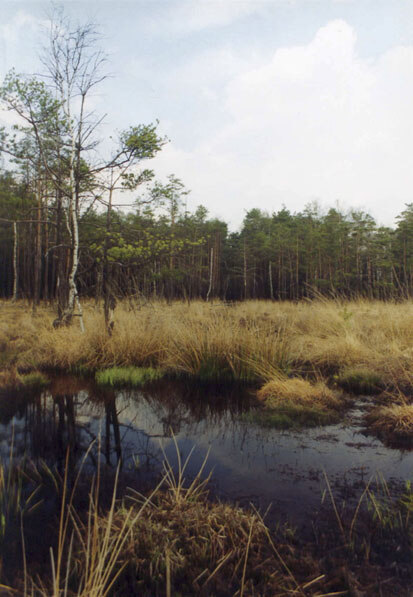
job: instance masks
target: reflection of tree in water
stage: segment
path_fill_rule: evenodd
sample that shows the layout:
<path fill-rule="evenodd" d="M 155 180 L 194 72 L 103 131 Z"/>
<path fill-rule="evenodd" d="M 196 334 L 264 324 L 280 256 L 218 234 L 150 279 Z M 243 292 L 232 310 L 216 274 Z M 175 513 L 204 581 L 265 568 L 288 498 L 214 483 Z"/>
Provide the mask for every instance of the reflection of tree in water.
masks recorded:
<path fill-rule="evenodd" d="M 203 423 L 204 431 L 222 425 L 224 421 L 231 427 L 238 422 L 240 414 L 248 408 L 251 401 L 251 397 L 246 389 L 235 385 L 230 387 L 217 385 L 206 388 L 193 383 L 172 381 L 153 384 L 150 388 L 141 390 L 141 395 L 152 410 L 156 418 L 162 422 L 165 437 L 171 437 L 171 434 L 179 435 L 183 424 L 191 429 L 196 428 L 198 423 Z"/>
<path fill-rule="evenodd" d="M 14 419 L 16 426 L 16 444 L 19 453 L 23 453 L 35 460 L 44 460 L 63 469 L 66 453 L 69 448 L 71 468 L 75 468 L 93 442 L 88 458 L 89 465 L 97 465 L 100 449 L 107 466 L 128 463 L 129 468 L 139 461 L 140 469 L 160 469 L 163 457 L 158 439 L 187 434 L 198 435 L 212 432 L 233 433 L 239 413 L 245 408 L 245 392 L 237 388 L 215 388 L 213 392 L 181 381 L 160 381 L 140 391 L 133 390 L 117 392 L 112 389 L 100 389 L 93 381 L 67 376 L 61 376 L 53 380 L 47 392 L 28 395 L 20 395 L 18 400 L 6 400 L 0 410 L 0 421 L 9 426 L 8 434 L 12 435 L 10 421 Z"/>
<path fill-rule="evenodd" d="M 113 399 L 105 402 L 105 443 L 104 441 L 105 448 L 105 455 L 107 464 L 111 464 L 111 447 L 110 443 L 111 435 L 111 426 L 112 426 L 117 463 L 121 463 L 122 455 L 121 440 L 118 413 L 116 407 L 116 399 L 114 396 Z"/>
<path fill-rule="evenodd" d="M 31 401 L 33 401 L 38 394 L 38 392 L 29 391 L 21 389 L 16 390 L 14 389 L 8 389 L 6 390 L 0 390 L 0 424 L 4 425 L 8 425 L 13 418 L 20 419 L 24 417 L 27 405 Z"/>
<path fill-rule="evenodd" d="M 81 431 L 77 423 L 76 416 L 77 403 L 75 395 L 71 394 L 57 395 L 52 397 L 47 393 L 43 393 L 34 400 L 27 404 L 26 408 L 22 433 L 23 437 L 19 438 L 20 447 L 24 447 L 25 453 L 34 461 L 43 460 L 48 463 L 56 463 L 59 470 L 63 470 L 67 449 L 69 453 L 69 462 L 71 469 L 79 459 L 85 448 Z"/>

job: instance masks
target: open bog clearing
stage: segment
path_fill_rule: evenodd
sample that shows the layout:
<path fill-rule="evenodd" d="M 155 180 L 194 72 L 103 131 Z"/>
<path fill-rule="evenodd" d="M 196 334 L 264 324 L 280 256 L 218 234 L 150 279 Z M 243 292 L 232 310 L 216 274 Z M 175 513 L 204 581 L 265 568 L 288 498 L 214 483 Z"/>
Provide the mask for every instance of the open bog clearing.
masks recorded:
<path fill-rule="evenodd" d="M 108 576 L 100 580 L 111 594 L 162 595 L 169 587 L 185 587 L 184 594 L 244 595 L 343 594 L 360 590 L 365 594 L 408 595 L 412 584 L 412 509 L 413 444 L 409 416 L 412 394 L 413 307 L 408 303 L 318 301 L 305 303 L 181 304 L 123 304 L 116 310 L 113 336 L 107 336 L 101 313 L 91 303 L 85 305 L 85 334 L 74 325 L 56 330 L 51 327 L 53 311 L 42 307 L 34 318 L 24 304 L 1 303 L 1 359 L 0 446 L 4 471 L 2 553 L 4 582 L 23 593 L 30 584 L 41 594 L 56 594 L 49 564 L 50 546 L 60 561 L 62 579 L 68 577 L 74 594 L 87 595 L 88 556 L 82 551 L 92 535 Z M 21 520 L 24 520 L 26 568 L 22 561 Z M 109 566 L 107 550 L 116 555 Z"/>

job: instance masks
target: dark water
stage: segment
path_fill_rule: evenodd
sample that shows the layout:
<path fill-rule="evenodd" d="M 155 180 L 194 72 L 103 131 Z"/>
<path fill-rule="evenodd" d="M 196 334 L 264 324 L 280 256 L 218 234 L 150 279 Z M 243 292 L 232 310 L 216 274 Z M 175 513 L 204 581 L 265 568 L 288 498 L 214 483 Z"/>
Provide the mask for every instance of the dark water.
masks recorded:
<path fill-rule="evenodd" d="M 244 504 L 252 503 L 263 511 L 271 504 L 271 518 L 303 523 L 319 505 L 326 486 L 324 472 L 328 477 L 339 499 L 356 499 L 369 478 L 379 472 L 388 481 L 400 484 L 413 477 L 413 453 L 387 448 L 378 440 L 363 435 L 360 421 L 361 411 L 353 409 L 342 424 L 300 431 L 282 431 L 263 428 L 245 419 L 245 414 L 254 403 L 253 397 L 240 388 L 207 390 L 175 382 L 163 382 L 141 391 L 101 391 L 90 381 L 68 377 L 55 378 L 49 390 L 37 395 L 14 394 L 3 398 L 0 404 L 0 453 L 7 459 L 13 437 L 15 459 L 24 455 L 34 460 L 44 460 L 51 466 L 63 466 L 67 445 L 71 450 L 72 464 L 80 462 L 91 442 L 95 442 L 86 462 L 86 467 L 95 467 L 99 457 L 104 468 L 115 468 L 121 458 L 123 473 L 130 484 L 136 487 L 153 482 L 161 472 L 165 455 L 173 466 L 177 466 L 176 440 L 182 460 L 193 450 L 185 472 L 187 478 L 195 477 L 208 453 L 204 476 L 211 472 L 210 492 L 213 496 Z"/>

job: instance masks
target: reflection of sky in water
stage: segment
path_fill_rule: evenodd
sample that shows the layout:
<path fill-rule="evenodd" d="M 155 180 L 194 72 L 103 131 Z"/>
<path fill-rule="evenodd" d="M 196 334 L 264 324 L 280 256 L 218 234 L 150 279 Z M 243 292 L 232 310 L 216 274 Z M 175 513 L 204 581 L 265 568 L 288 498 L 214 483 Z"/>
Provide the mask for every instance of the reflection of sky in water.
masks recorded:
<path fill-rule="evenodd" d="M 378 471 L 387 479 L 405 480 L 413 477 L 413 452 L 403 452 L 386 448 L 379 440 L 364 437 L 356 424 L 347 426 L 343 424 L 295 432 L 264 429 L 242 419 L 240 399 L 233 401 L 227 396 L 221 396 L 211 407 L 209 396 L 198 393 L 191 402 L 190 391 L 183 400 L 178 386 L 169 383 L 164 387 L 160 386 L 152 392 L 116 392 L 116 411 L 124 470 L 141 476 L 161 470 L 164 450 L 171 463 L 176 464 L 177 457 L 170 431 L 173 428 L 183 461 L 194 448 L 186 470 L 186 477 L 195 476 L 209 450 L 204 475 L 212 470 L 211 489 L 215 495 L 245 503 L 252 501 L 263 510 L 272 502 L 274 514 L 281 512 L 299 520 L 307 510 L 318 506 L 325 485 L 323 470 L 336 487 L 346 487 L 361 481 L 366 481 Z M 90 386 L 71 395 L 74 399 L 74 427 L 70 432 L 68 422 L 69 415 L 60 408 L 66 427 L 59 426 L 59 411 L 56 395 L 44 394 L 17 414 L 6 424 L 0 424 L 0 449 L 3 457 L 7 457 L 14 425 L 14 453 L 19 455 L 25 452 L 32 457 L 42 457 L 51 462 L 56 453 L 56 440 L 64 447 L 71 437 L 78 447 L 79 458 L 94 437 L 102 435 L 101 449 L 107 459 L 110 450 L 110 463 L 116 465 L 116 444 L 112 419 L 108 418 L 109 404 L 113 405 L 114 392 L 103 401 L 96 398 L 96 389 Z M 105 442 L 108 419 L 110 424 L 110 446 Z"/>

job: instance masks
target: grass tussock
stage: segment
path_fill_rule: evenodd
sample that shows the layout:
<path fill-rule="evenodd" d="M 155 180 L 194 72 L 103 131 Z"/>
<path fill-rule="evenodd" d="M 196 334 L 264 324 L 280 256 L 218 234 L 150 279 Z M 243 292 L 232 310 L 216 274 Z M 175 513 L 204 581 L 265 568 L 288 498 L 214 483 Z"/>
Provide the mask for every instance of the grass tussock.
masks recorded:
<path fill-rule="evenodd" d="M 144 368 L 140 367 L 114 367 L 96 372 L 95 379 L 98 384 L 113 387 L 140 387 L 148 383 L 160 379 L 165 375 L 163 370 L 148 367 Z"/>
<path fill-rule="evenodd" d="M 405 442 L 413 444 L 413 404 L 397 404 L 390 406 L 384 406 L 374 409 L 367 415 L 366 420 L 369 429 L 384 439 L 390 442 Z"/>
<path fill-rule="evenodd" d="M 360 394 L 369 395 L 379 394 L 383 389 L 384 385 L 380 376 L 373 371 L 357 368 L 349 368 L 342 371 L 334 378 L 338 386 L 347 392 L 360 395 Z"/>
<path fill-rule="evenodd" d="M 411 301 L 397 303 L 360 300 L 354 301 L 316 300 L 297 303 L 282 302 L 250 301 L 232 306 L 199 302 L 166 304 L 150 303 L 139 309 L 131 309 L 130 303 L 120 303 L 116 310 L 114 334 L 108 338 L 101 311 L 91 303 L 84 302 L 85 333 L 81 334 L 76 322 L 68 328 L 53 329 L 51 324 L 55 316 L 53 309 L 41 306 L 34 318 L 26 304 L 2 302 L 0 312 L 0 368 L 12 363 L 25 368 L 57 367 L 63 369 L 82 367 L 93 369 L 134 366 L 163 368 L 207 380 L 227 380 L 268 381 L 281 373 L 317 372 L 329 376 L 347 370 L 380 372 L 381 381 L 386 387 L 397 386 L 408 392 L 413 389 L 413 305 Z"/>
<path fill-rule="evenodd" d="M 267 382 L 257 393 L 258 398 L 264 402 L 266 407 L 271 408 L 278 408 L 291 403 L 304 407 L 309 406 L 316 406 L 331 409 L 337 409 L 341 407 L 342 403 L 336 392 L 330 389 L 324 382 L 320 381 L 313 384 L 305 379 L 297 378 L 278 378 Z"/>
<path fill-rule="evenodd" d="M 276 539 L 257 512 L 244 510 L 228 504 L 208 502 L 205 486 L 208 479 L 201 480 L 200 476 L 207 460 L 193 481 L 187 481 L 184 476 L 189 457 L 183 465 L 180 460 L 178 447 L 175 441 L 179 465 L 176 474 L 166 460 L 164 478 L 151 494 L 145 497 L 136 493 L 120 500 L 116 500 L 119 468 L 115 477 L 110 505 L 103 510 L 99 502 L 99 471 L 91 484 L 85 512 L 77 510 L 74 504 L 79 485 L 80 470 L 73 483 L 69 481 L 67 454 L 64 478 L 55 478 L 61 502 L 55 526 L 56 536 L 50 535 L 51 572 L 32 573 L 31 562 L 25 558 L 23 575 L 14 575 L 10 594 L 37 595 L 41 597 L 96 597 L 134 595 L 145 597 L 156 595 L 185 595 L 190 596 L 229 595 L 253 595 L 272 596 L 320 594 L 324 586 L 325 577 L 309 550 L 303 550 L 298 557 L 289 541 L 287 533 Z M 13 500 L 19 512 L 21 503 Z M 49 469 L 49 476 L 54 479 L 54 473 Z M 25 540 L 23 549 L 30 547 Z"/>
<path fill-rule="evenodd" d="M 278 544 L 274 551 L 266 526 L 258 515 L 227 504 L 209 502 L 205 497 L 177 502 L 171 492 L 160 492 L 154 498 L 144 517 L 140 517 L 130 533 L 120 556 L 120 563 L 126 567 L 119 582 L 118 594 L 143 595 L 233 595 L 237 594 L 271 596 L 294 594 L 298 584 L 297 578 L 305 582 L 314 578 L 317 565 L 308 554 L 302 554 L 300 558 L 296 558 L 287 544 Z M 120 510 L 113 521 L 114 532 L 123 527 L 127 511 Z"/>
<path fill-rule="evenodd" d="M 157 595 L 207 596 L 211 595 L 279 597 L 291 595 L 324 596 L 355 594 L 379 595 L 382 582 L 394 588 L 388 595 L 401 595 L 411 579 L 411 534 L 413 499 L 410 483 L 398 499 L 392 496 L 386 484 L 374 490 L 370 480 L 357 503 L 349 510 L 338 505 L 327 477 L 326 482 L 332 505 L 325 524 L 313 529 L 317 540 L 313 545 L 296 537 L 290 528 L 269 530 L 258 512 L 208 500 L 206 486 L 208 479 L 200 479 L 206 460 L 194 480 L 185 479 L 185 471 L 189 458 L 182 464 L 176 440 L 178 470 L 165 461 L 165 477 L 147 497 L 135 492 L 117 500 L 119 468 L 115 474 L 112 497 L 104 508 L 100 501 L 100 481 L 102 472 L 98 469 L 94 478 L 69 475 L 69 453 L 63 478 L 48 468 L 27 479 L 13 467 L 8 472 L 0 466 L 1 515 L 0 538 L 0 566 L 4 561 L 4 554 L 17 553 L 19 547 L 25 555 L 20 570 L 14 565 L 9 581 L 6 568 L 2 570 L 2 588 L 9 594 L 55 597 L 97 597 L 135 595 L 150 597 Z M 28 499 L 20 488 L 26 483 L 32 488 L 37 483 L 47 482 L 58 497 L 55 511 L 46 510 L 50 525 L 41 542 L 41 567 L 36 557 L 39 547 L 39 535 L 27 534 L 27 515 L 34 516 L 43 509 L 37 487 Z M 19 533 L 13 537 L 6 531 L 15 520 L 20 524 Z M 45 550 L 49 546 L 51 568 L 47 568 Z M 88 493 L 76 499 L 80 486 Z"/>
<path fill-rule="evenodd" d="M 303 426 L 309 427 L 333 423 L 338 421 L 339 417 L 338 411 L 343 407 L 343 402 L 336 392 L 327 387 L 325 383 L 321 381 L 315 383 L 299 378 L 283 378 L 279 377 L 268 382 L 256 393 L 265 408 L 256 412 L 252 416 L 255 421 L 264 426 L 274 427 L 284 429 Z"/>

